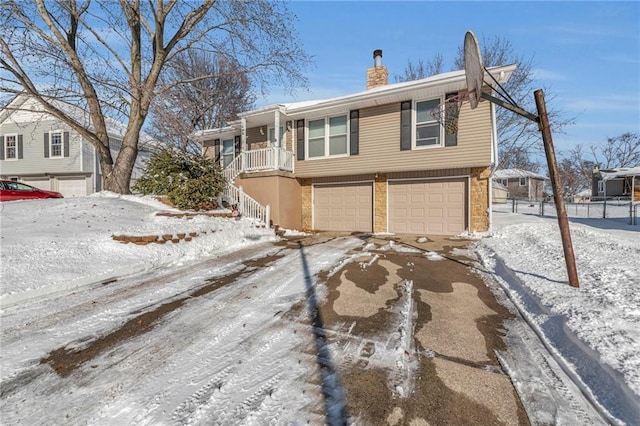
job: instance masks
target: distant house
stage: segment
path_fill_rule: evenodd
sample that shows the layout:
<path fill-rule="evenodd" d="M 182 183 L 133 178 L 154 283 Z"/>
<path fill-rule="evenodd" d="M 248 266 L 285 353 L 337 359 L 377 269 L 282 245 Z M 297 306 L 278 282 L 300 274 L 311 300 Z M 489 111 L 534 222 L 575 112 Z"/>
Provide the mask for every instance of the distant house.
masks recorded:
<path fill-rule="evenodd" d="M 618 168 L 603 170 L 595 168 L 592 175 L 592 196 L 597 199 L 618 198 L 628 198 L 634 201 L 640 201 L 640 167 L 634 167 L 630 168 Z"/>
<path fill-rule="evenodd" d="M 228 202 L 241 204 L 251 198 L 256 203 L 242 208 L 248 213 L 261 210 L 258 206 L 269 207 L 266 221 L 289 229 L 455 235 L 465 231 L 485 232 L 489 227 L 490 195 L 489 177 L 491 164 L 495 162 L 497 145 L 494 110 L 489 102 L 481 101 L 476 109 L 471 109 L 468 102 L 462 104 L 456 124 L 446 128 L 433 117 L 432 110 L 443 111 L 442 104 L 446 98 L 466 93 L 465 71 L 455 71 L 407 82 L 388 84 L 388 70 L 381 63 L 382 51 L 375 51 L 373 67 L 367 70 L 366 90 L 336 98 L 266 106 L 239 114 L 239 120 L 229 123 L 225 127 L 200 131 L 192 137 L 202 145 L 203 153 L 222 166 L 230 184 L 225 191 Z M 502 82 L 508 81 L 515 65 L 489 68 L 490 73 Z"/>
<path fill-rule="evenodd" d="M 530 171 L 518 169 L 502 169 L 494 171 L 493 178 L 494 182 L 499 183 L 506 187 L 509 193 L 509 198 L 521 200 L 534 201 L 539 201 L 544 199 L 544 193 L 546 177 Z"/>
<path fill-rule="evenodd" d="M 60 192 L 66 197 L 83 196 L 102 190 L 102 174 L 96 150 L 94 146 L 62 121 L 50 115 L 36 99 L 25 94 L 17 95 L 0 113 L 0 178 L 23 182 L 45 190 L 52 190 Z M 154 143 L 153 139 L 142 134 L 138 157 L 132 176 L 132 186 L 142 173 L 144 165 L 151 154 L 150 148 Z M 110 139 L 110 146 L 114 159 L 118 152 L 127 126 L 107 118 L 107 129 Z M 88 113 L 81 108 L 56 100 L 51 100 L 55 105 L 91 129 L 91 125 Z"/>

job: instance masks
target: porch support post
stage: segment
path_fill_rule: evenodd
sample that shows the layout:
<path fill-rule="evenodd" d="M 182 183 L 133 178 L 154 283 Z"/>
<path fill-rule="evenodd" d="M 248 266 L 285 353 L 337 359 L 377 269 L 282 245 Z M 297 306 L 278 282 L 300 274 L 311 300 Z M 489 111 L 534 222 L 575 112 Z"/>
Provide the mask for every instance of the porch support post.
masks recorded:
<path fill-rule="evenodd" d="M 276 149 L 275 152 L 275 169 L 278 170 L 280 169 L 280 149 L 281 145 L 280 138 L 281 137 L 279 129 L 280 125 L 280 111 L 276 109 L 274 119 L 275 123 L 275 127 L 274 129 Z"/>
<path fill-rule="evenodd" d="M 267 205 L 265 209 L 265 225 L 268 230 L 270 228 L 271 216 L 271 210 L 270 205 Z"/>
<path fill-rule="evenodd" d="M 246 119 L 242 117 L 241 122 L 241 150 L 240 155 L 242 158 L 240 162 L 239 172 L 244 172 L 246 161 L 246 151 L 248 150 L 247 143 L 247 126 Z"/>
<path fill-rule="evenodd" d="M 242 117 L 241 122 L 241 145 L 242 151 L 246 151 L 247 149 L 247 126 L 246 119 Z"/>

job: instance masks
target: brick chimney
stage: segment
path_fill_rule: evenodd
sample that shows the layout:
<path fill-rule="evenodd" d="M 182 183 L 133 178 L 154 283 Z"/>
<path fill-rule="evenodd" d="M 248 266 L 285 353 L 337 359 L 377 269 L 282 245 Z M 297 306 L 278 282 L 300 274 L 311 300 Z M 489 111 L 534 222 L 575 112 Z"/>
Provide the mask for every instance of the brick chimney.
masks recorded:
<path fill-rule="evenodd" d="M 367 90 L 377 87 L 387 85 L 388 83 L 388 72 L 386 66 L 382 65 L 381 61 L 382 59 L 382 50 L 377 49 L 373 53 L 374 63 L 374 67 L 368 68 L 367 73 Z"/>

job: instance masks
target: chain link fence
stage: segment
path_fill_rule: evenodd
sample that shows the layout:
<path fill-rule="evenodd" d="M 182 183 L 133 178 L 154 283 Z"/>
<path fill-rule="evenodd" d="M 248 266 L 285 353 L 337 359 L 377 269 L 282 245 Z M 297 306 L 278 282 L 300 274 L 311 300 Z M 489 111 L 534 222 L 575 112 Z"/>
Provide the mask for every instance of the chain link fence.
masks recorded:
<path fill-rule="evenodd" d="M 569 218 L 582 218 L 605 219 L 613 220 L 631 225 L 640 225 L 640 203 L 636 202 L 626 201 L 609 200 L 600 202 L 569 203 L 565 203 L 567 214 Z M 511 199 L 505 204 L 494 204 L 493 209 L 495 211 L 529 214 L 543 216 L 557 216 L 555 203 L 547 201 L 531 201 Z"/>

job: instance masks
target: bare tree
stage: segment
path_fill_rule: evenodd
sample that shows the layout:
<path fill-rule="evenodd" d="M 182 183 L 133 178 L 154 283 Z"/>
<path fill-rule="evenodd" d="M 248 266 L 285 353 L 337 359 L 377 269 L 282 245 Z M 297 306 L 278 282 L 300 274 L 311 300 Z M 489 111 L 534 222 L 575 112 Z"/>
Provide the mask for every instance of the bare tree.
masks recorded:
<path fill-rule="evenodd" d="M 442 54 L 438 53 L 425 64 L 421 58 L 416 64 L 410 58 L 407 62 L 403 75 L 395 75 L 395 81 L 398 82 L 412 81 L 428 77 L 434 75 L 442 73 L 444 69 L 444 60 Z"/>
<path fill-rule="evenodd" d="M 199 146 L 188 137 L 196 130 L 221 127 L 226 123 L 237 118 L 237 114 L 252 107 L 255 97 L 252 92 L 249 76 L 243 71 L 237 62 L 224 58 L 219 58 L 212 54 L 193 50 L 179 54 L 172 62 L 167 64 L 167 69 L 161 78 L 160 87 L 166 84 L 167 89 L 159 92 L 152 105 L 151 134 L 166 145 L 179 148 L 183 152 L 199 150 Z M 182 84 L 174 84 L 175 81 L 182 81 Z M 211 77 L 198 78 L 203 75 Z"/>
<path fill-rule="evenodd" d="M 630 167 L 636 167 L 640 166 L 640 134 L 631 132 L 627 132 L 618 136 L 608 138 L 606 143 L 602 146 L 595 145 L 591 146 L 591 153 L 593 157 L 593 161 L 603 169 Z"/>
<path fill-rule="evenodd" d="M 579 171 L 577 171 L 573 162 L 567 158 L 562 158 L 558 165 L 558 170 L 563 189 L 563 194 L 566 196 L 573 196 L 577 194 L 585 188 L 584 183 L 581 178 Z"/>
<path fill-rule="evenodd" d="M 503 158 L 500 164 L 501 169 L 517 169 L 526 170 L 537 173 L 540 167 L 539 163 L 535 161 L 528 151 L 525 148 L 517 146 L 511 146 L 502 153 Z"/>
<path fill-rule="evenodd" d="M 104 177 L 104 189 L 120 193 L 129 193 L 129 182 L 138 150 L 139 135 L 148 115 L 166 64 L 182 52 L 194 49 L 210 52 L 235 64 L 259 86 L 264 89 L 268 83 L 292 86 L 306 83 L 301 71 L 309 59 L 297 44 L 290 25 L 273 24 L 294 21 L 285 4 L 264 0 L 247 2 L 204 0 L 198 3 L 172 0 L 121 0 L 117 1 L 63 0 L 4 0 L 0 5 L 0 91 L 17 94 L 24 92 L 36 98 L 50 114 L 60 119 L 94 145 L 97 151 Z M 111 156 L 105 116 L 116 114 L 126 119 L 127 127 L 120 150 L 115 160 Z M 58 108 L 51 99 L 63 100 L 88 110 L 92 126 L 87 128 Z M 165 90 L 173 84 L 168 79 L 163 86 Z M 174 81 L 175 86 L 185 82 Z M 204 75 L 193 79 L 211 77 Z"/>
<path fill-rule="evenodd" d="M 591 178 L 593 167 L 593 163 L 587 160 L 577 158 L 579 151 L 574 151 L 568 156 L 562 157 L 558 165 L 558 169 L 563 188 L 563 193 L 567 196 L 575 195 L 582 191 L 591 188 Z"/>

